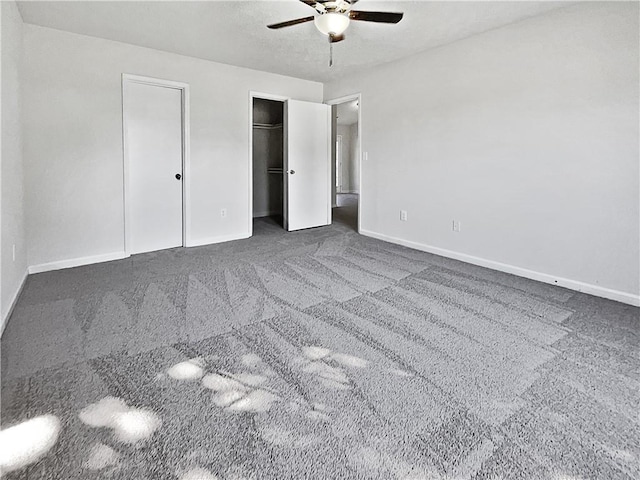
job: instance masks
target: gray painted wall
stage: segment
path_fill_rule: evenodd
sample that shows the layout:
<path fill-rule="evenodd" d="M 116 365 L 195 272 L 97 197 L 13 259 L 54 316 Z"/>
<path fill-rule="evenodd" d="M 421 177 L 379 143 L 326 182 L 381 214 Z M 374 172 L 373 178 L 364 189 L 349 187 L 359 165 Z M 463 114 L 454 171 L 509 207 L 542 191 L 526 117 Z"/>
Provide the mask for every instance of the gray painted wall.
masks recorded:
<path fill-rule="evenodd" d="M 0 333 L 3 328 L 10 309 L 26 276 L 27 264 L 25 232 L 24 228 L 22 142 L 22 114 L 21 85 L 23 50 L 22 32 L 23 23 L 16 4 L 12 1 L 1 1 L 0 5 L 1 15 L 1 114 L 2 131 L 0 164 L 1 190 L 0 206 L 1 210 L 0 265 L 0 284 L 1 288 L 0 309 Z M 15 261 L 12 253 L 15 244 Z"/>
<path fill-rule="evenodd" d="M 184 181 L 190 186 L 192 211 L 189 232 L 193 245 L 210 243 L 247 237 L 251 223 L 249 199 L 250 175 L 249 127 L 250 91 L 264 92 L 299 100 L 321 102 L 323 86 L 319 83 L 236 67 L 106 40 L 24 24 L 25 63 L 23 89 L 24 156 L 28 252 L 29 264 L 52 268 L 70 261 L 93 261 L 122 255 L 124 243 L 121 78 L 122 72 L 189 83 L 191 99 L 191 175 Z M 220 214 L 226 208 L 226 217 Z"/>
<path fill-rule="evenodd" d="M 357 123 L 350 125 L 338 125 L 337 129 L 338 135 L 342 136 L 342 152 L 343 156 L 342 163 L 342 193 L 358 193 L 359 189 L 357 153 L 358 131 Z"/>
<path fill-rule="evenodd" d="M 401 243 L 636 304 L 640 288 L 639 121 L 638 4 L 634 2 L 584 2 L 468 38 L 325 85 L 326 100 L 358 92 L 362 94 L 362 145 L 369 158 L 363 163 L 361 216 L 362 232 Z M 462 223 L 460 233 L 452 230 L 453 219 Z M 400 221 L 400 209 L 408 211 L 408 221 Z"/>

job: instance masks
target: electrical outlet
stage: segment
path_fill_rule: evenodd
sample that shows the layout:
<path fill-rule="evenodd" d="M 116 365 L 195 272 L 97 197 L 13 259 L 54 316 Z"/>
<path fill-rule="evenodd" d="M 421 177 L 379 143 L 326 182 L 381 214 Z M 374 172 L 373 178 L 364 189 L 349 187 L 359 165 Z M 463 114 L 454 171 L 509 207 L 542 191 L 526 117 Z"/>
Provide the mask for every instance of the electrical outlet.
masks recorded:
<path fill-rule="evenodd" d="M 455 232 L 460 232 L 461 230 L 461 222 L 459 221 L 453 220 L 452 223 L 452 230 Z"/>
<path fill-rule="evenodd" d="M 363 162 L 367 162 L 368 158 L 368 151 L 367 153 L 366 151 L 362 153 L 363 159 L 362 157 Z"/>
<path fill-rule="evenodd" d="M 228 209 L 225 208 L 221 209 L 220 213 L 222 218 L 226 218 L 227 214 L 227 210 Z"/>
<path fill-rule="evenodd" d="M 403 221 L 407 221 L 407 211 L 405 210 L 401 210 L 400 213 L 400 220 Z"/>
<path fill-rule="evenodd" d="M 12 246 L 12 258 L 15 263 L 16 257 L 16 246 L 14 243 Z"/>

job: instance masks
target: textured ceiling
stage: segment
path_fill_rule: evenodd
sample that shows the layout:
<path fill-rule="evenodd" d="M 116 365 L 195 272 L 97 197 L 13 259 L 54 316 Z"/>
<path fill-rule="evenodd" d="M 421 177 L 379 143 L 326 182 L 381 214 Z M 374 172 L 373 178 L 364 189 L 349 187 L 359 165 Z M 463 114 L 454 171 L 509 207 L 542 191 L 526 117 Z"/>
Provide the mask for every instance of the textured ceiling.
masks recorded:
<path fill-rule="evenodd" d="M 326 82 L 368 67 L 398 59 L 484 31 L 570 4 L 565 2 L 486 1 L 468 2 L 395 1 L 361 0 L 356 6 L 361 10 L 404 11 L 404 18 L 397 26 L 352 21 L 346 33 L 346 40 L 334 45 L 334 67 L 328 67 L 329 46 L 326 37 L 317 31 L 312 22 L 278 30 L 267 30 L 266 24 L 312 15 L 314 10 L 296 0 L 280 1 L 237 1 L 183 1 L 129 1 L 125 2 L 83 1 L 60 2 L 56 1 L 23 1 L 18 3 L 24 22 L 214 61 L 322 82 Z"/>

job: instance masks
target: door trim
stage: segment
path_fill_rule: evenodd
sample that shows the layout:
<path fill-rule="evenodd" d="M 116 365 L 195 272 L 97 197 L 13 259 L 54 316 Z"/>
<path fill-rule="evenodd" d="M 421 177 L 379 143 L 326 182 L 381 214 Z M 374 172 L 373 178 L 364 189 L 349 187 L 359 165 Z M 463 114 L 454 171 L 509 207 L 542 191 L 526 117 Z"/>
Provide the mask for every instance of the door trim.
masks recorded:
<path fill-rule="evenodd" d="M 362 97 L 361 92 L 352 94 L 324 101 L 325 103 L 332 106 L 355 100 L 358 100 L 358 138 L 357 153 L 358 151 L 357 161 L 359 165 L 358 174 L 359 191 L 358 196 L 358 211 L 357 228 L 359 234 L 362 229 L 361 224 L 361 213 L 364 199 L 366 198 L 363 194 L 364 189 L 362 180 L 364 163 L 362 160 L 363 159 L 362 146 Z"/>
<path fill-rule="evenodd" d="M 253 236 L 253 151 L 253 102 L 255 98 L 269 100 L 279 101 L 284 103 L 290 98 L 284 96 L 254 91 L 249 91 L 248 108 L 248 120 L 249 118 L 248 126 L 249 144 L 248 157 L 248 222 L 247 227 L 248 237 Z"/>
<path fill-rule="evenodd" d="M 130 194 L 129 161 L 127 143 L 124 89 L 126 83 L 135 83 L 181 90 L 182 108 L 182 239 L 182 247 L 188 247 L 192 244 L 190 235 L 191 229 L 190 142 L 190 107 L 189 84 L 185 83 L 155 78 L 123 73 L 122 75 L 121 94 L 123 147 L 123 179 L 124 229 L 124 250 L 126 258 L 131 255 L 130 249 L 131 245 L 130 208 L 129 202 Z"/>
<path fill-rule="evenodd" d="M 342 193 L 343 180 L 342 163 L 343 159 L 342 154 L 343 140 L 342 135 L 336 133 L 336 178 L 332 179 L 336 182 L 336 193 Z M 332 201 L 333 204 L 333 198 Z"/>

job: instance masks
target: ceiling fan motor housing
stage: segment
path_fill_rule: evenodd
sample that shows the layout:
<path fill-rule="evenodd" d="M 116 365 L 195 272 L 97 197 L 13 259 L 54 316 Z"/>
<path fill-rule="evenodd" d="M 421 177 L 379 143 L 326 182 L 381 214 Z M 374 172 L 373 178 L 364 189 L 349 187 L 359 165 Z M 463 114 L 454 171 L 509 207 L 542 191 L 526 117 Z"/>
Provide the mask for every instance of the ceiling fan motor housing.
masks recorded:
<path fill-rule="evenodd" d="M 316 11 L 316 15 L 287 21 L 269 25 L 268 28 L 275 29 L 279 29 L 313 21 L 318 30 L 329 37 L 331 44 L 344 39 L 344 33 L 348 27 L 351 20 L 368 22 L 394 24 L 399 22 L 403 18 L 403 13 L 352 10 L 352 6 L 359 0 L 333 0 L 329 1 L 319 0 L 299 0 Z"/>

